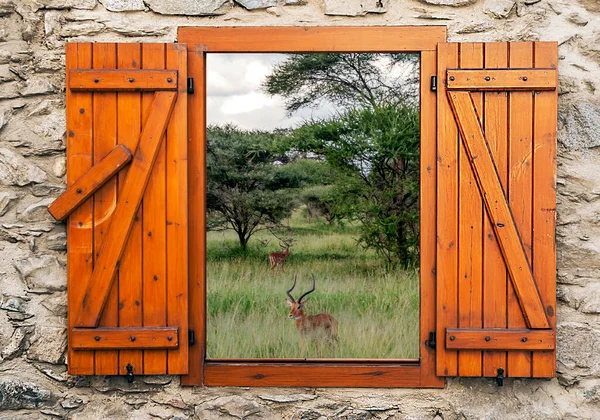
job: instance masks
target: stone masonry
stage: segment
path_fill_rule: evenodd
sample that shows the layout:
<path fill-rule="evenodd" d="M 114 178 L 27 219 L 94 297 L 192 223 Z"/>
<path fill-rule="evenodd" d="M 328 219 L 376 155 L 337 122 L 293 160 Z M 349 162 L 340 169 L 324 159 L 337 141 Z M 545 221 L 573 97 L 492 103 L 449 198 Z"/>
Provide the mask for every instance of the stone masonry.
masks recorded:
<path fill-rule="evenodd" d="M 0 0 L 0 419 L 146 419 L 150 418 L 171 419 L 389 419 L 553 419 L 600 418 L 600 90 L 600 0 L 112 0 Z M 139 377 L 132 386 L 120 377 L 73 377 L 66 375 L 66 245 L 65 224 L 54 222 L 45 208 L 65 187 L 65 43 L 73 41 L 174 42 L 178 26 L 369 25 L 429 25 L 448 25 L 450 41 L 479 41 L 558 40 L 560 63 L 558 178 L 558 343 L 557 380 L 507 380 L 501 389 L 488 379 L 451 379 L 444 390 L 320 389 L 180 388 L 177 377 Z"/>

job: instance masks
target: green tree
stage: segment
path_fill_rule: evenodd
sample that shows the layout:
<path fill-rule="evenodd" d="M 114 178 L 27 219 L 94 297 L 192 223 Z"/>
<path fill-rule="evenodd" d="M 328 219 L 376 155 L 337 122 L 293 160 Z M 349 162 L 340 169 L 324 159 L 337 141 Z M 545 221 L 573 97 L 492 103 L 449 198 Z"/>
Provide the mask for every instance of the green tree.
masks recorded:
<path fill-rule="evenodd" d="M 288 159 L 283 148 L 285 133 L 272 133 L 257 131 L 245 131 L 229 125 L 223 127 L 213 126 L 207 128 L 207 229 L 212 230 L 233 229 L 237 234 L 240 245 L 245 252 L 250 237 L 259 231 L 276 228 L 284 218 L 289 217 L 294 206 L 295 191 L 300 187 L 301 178 L 283 169 Z"/>
<path fill-rule="evenodd" d="M 276 66 L 263 84 L 263 88 L 269 95 L 278 95 L 284 98 L 287 111 L 291 113 L 303 107 L 314 107 L 325 101 L 329 101 L 345 109 L 356 107 L 365 107 L 374 108 L 417 99 L 418 85 L 417 56 L 413 54 L 382 54 L 356 53 L 342 54 L 336 53 L 316 54 L 292 54 Z"/>
<path fill-rule="evenodd" d="M 293 136 L 293 142 L 300 151 L 309 151 L 321 157 L 336 170 L 338 180 L 335 184 L 338 210 L 345 209 L 346 216 L 359 220 L 361 224 L 360 242 L 363 246 L 374 248 L 390 262 L 408 266 L 418 262 L 419 188 L 419 113 L 415 106 L 397 104 L 374 108 L 354 109 L 338 117 L 323 121 L 309 122 L 297 129 Z"/>

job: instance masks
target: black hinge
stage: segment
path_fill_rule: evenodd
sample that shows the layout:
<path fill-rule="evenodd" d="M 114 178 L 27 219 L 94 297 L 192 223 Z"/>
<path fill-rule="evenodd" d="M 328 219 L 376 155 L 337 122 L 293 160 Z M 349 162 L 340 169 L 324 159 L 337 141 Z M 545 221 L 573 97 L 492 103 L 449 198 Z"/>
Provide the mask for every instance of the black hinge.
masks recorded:
<path fill-rule="evenodd" d="M 503 386 L 504 381 L 505 377 L 504 374 L 504 370 L 503 368 L 499 368 L 498 367 L 497 372 L 496 382 L 498 386 Z"/>
<path fill-rule="evenodd" d="M 187 81 L 187 93 L 189 94 L 193 94 L 194 92 L 194 79 L 192 78 L 188 78 Z"/>
<path fill-rule="evenodd" d="M 437 76 L 431 76 L 430 87 L 431 91 L 437 91 L 437 85 L 438 79 L 437 81 Z"/>
<path fill-rule="evenodd" d="M 436 332 L 430 332 L 429 334 L 429 338 L 425 343 L 427 346 L 433 349 L 437 348 L 436 347 Z"/>
<path fill-rule="evenodd" d="M 195 344 L 195 330 L 193 329 L 189 329 L 188 332 L 188 343 L 190 346 Z"/>

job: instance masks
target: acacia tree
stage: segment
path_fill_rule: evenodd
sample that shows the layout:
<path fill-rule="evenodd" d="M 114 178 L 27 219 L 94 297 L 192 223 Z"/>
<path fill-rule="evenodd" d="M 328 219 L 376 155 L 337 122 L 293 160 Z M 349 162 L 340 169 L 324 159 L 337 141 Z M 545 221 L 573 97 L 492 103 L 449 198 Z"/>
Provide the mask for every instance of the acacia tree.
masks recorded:
<path fill-rule="evenodd" d="M 358 109 L 352 110 L 339 117 L 323 121 L 309 122 L 295 131 L 293 143 L 301 150 L 309 151 L 321 157 L 337 171 L 336 194 L 337 201 L 335 205 L 337 212 L 344 211 L 346 217 L 359 220 L 361 224 L 360 244 L 375 249 L 386 258 L 389 263 L 399 263 L 407 267 L 418 262 L 419 186 L 419 112 L 414 106 L 400 105 L 390 105 L 385 107 Z"/>
<path fill-rule="evenodd" d="M 207 230 L 234 230 L 237 234 L 240 245 L 245 252 L 250 237 L 259 231 L 276 228 L 282 220 L 290 215 L 294 205 L 294 190 L 300 186 L 300 180 L 282 169 L 282 165 L 287 159 L 281 140 L 286 133 L 272 133 L 257 131 L 245 131 L 229 125 L 223 127 L 213 126 L 207 129 Z"/>
<path fill-rule="evenodd" d="M 345 109 L 356 107 L 364 107 L 375 108 L 417 99 L 418 87 L 417 56 L 413 54 L 327 53 L 325 54 L 292 54 L 276 66 L 263 84 L 263 88 L 269 95 L 278 95 L 285 99 L 287 111 L 291 113 L 303 107 L 314 107 L 327 100 Z"/>

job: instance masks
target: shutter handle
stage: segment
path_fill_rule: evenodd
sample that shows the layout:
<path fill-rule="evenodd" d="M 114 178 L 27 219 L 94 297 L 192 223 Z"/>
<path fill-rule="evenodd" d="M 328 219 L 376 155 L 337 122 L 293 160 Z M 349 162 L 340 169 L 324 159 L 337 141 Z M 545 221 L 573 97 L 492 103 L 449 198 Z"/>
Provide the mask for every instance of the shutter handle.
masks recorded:
<path fill-rule="evenodd" d="M 134 378 L 133 367 L 129 362 L 126 367 L 127 373 L 126 372 L 127 381 L 128 383 L 132 383 L 134 382 Z"/>

